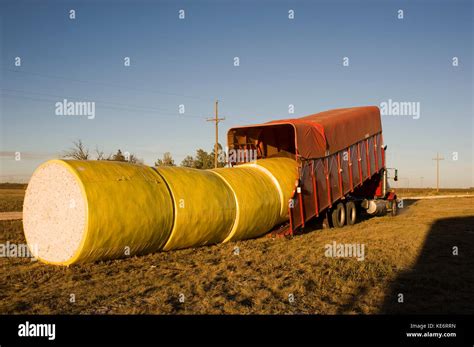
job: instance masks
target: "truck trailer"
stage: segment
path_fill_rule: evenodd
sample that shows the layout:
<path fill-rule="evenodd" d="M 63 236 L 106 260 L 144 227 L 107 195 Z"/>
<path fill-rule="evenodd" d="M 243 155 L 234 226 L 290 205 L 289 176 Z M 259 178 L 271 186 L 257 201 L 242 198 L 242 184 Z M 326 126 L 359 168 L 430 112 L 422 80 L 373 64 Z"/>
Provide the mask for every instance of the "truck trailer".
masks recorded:
<path fill-rule="evenodd" d="M 359 213 L 364 211 L 371 215 L 379 215 L 390 212 L 394 217 L 397 213 L 397 195 L 388 187 L 389 170 L 386 166 L 386 149 L 383 140 L 380 110 L 374 106 L 336 109 L 298 118 L 273 121 L 261 124 L 230 128 L 227 137 L 229 150 L 257 153 L 257 159 L 283 156 L 295 159 L 298 164 L 298 178 L 288 204 L 289 223 L 287 228 L 283 228 L 281 234 L 291 236 L 313 218 L 323 216 L 330 226 L 338 228 L 356 223 Z M 234 161 L 230 165 L 242 165 L 242 155 L 240 162 Z M 394 172 L 393 180 L 397 181 L 397 170 L 393 168 Z"/>

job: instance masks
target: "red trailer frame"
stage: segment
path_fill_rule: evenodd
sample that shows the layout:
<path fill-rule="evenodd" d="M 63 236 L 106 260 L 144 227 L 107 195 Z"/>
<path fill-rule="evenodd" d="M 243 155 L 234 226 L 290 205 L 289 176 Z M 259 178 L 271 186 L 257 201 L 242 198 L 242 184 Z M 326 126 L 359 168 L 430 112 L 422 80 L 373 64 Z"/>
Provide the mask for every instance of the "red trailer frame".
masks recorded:
<path fill-rule="evenodd" d="M 296 119 L 289 119 L 229 129 L 228 142 L 229 150 L 244 149 L 257 150 L 257 158 L 276 156 L 287 156 L 297 160 L 299 167 L 299 179 L 295 187 L 292 200 L 289 204 L 289 226 L 287 233 L 291 235 L 297 229 L 304 226 L 307 221 L 331 209 L 337 202 L 347 199 L 371 199 L 378 198 L 392 200 L 396 199 L 395 195 L 384 190 L 385 150 L 383 143 L 380 110 L 376 107 L 358 107 L 327 111 Z M 229 164 L 234 165 L 241 163 L 237 161 Z"/>

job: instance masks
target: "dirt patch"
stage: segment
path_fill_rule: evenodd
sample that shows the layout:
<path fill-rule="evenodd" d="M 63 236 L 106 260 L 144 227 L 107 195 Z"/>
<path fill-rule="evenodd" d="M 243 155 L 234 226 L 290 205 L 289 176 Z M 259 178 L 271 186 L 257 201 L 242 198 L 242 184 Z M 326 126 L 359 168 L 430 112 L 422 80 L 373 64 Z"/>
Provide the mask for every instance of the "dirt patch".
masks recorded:
<path fill-rule="evenodd" d="M 0 221 L 15 220 L 21 220 L 22 218 L 22 212 L 0 212 Z"/>

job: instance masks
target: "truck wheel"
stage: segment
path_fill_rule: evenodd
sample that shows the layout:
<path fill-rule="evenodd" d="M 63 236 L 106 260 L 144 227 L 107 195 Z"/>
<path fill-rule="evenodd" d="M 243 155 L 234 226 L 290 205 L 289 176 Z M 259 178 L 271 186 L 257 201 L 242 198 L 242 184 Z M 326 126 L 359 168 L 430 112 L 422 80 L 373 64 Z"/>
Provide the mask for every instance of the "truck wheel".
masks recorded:
<path fill-rule="evenodd" d="M 332 210 L 331 214 L 331 218 L 333 227 L 340 228 L 344 226 L 346 218 L 346 211 L 343 204 L 342 203 L 338 203 L 336 207 Z"/>
<path fill-rule="evenodd" d="M 346 203 L 346 213 L 347 225 L 353 225 L 356 223 L 357 217 L 357 209 L 355 203 L 352 201 L 350 201 Z"/>
<path fill-rule="evenodd" d="M 394 199 L 393 201 L 392 199 L 391 206 L 391 216 L 393 216 L 393 217 L 397 215 L 398 211 L 398 207 L 396 199 Z"/>

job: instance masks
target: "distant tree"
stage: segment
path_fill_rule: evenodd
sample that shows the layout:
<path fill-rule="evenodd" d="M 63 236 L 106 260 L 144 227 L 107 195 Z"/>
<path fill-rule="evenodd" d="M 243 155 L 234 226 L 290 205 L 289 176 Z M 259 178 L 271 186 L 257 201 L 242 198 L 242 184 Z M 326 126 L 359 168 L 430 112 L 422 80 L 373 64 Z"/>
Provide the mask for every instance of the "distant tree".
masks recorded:
<path fill-rule="evenodd" d="M 180 165 L 183 167 L 195 168 L 194 167 L 194 159 L 193 157 L 188 155 L 183 160 Z"/>
<path fill-rule="evenodd" d="M 214 150 L 210 153 L 202 149 L 198 149 L 195 156 L 186 156 L 181 163 L 181 167 L 189 167 L 199 169 L 209 169 L 214 168 Z M 218 167 L 224 167 L 226 164 L 225 160 L 221 160 L 226 157 L 218 156 Z M 219 153 L 222 149 L 222 146 L 219 143 L 218 146 Z"/>
<path fill-rule="evenodd" d="M 105 155 L 103 150 L 99 149 L 96 145 L 95 152 L 95 160 L 104 160 L 117 161 L 128 162 L 138 164 L 143 164 L 143 160 L 138 158 L 133 154 L 128 155 L 124 155 L 120 149 L 114 154 Z M 73 142 L 73 147 L 71 148 L 62 155 L 63 158 L 67 158 L 79 160 L 89 160 L 93 159 L 90 154 L 89 150 L 83 143 L 80 139 Z"/>
<path fill-rule="evenodd" d="M 96 146 L 95 150 L 96 154 L 96 160 L 109 160 L 110 158 L 110 154 L 109 157 L 105 157 L 104 151 L 101 150 Z"/>
<path fill-rule="evenodd" d="M 79 160 L 89 160 L 90 158 L 89 150 L 86 147 L 82 142 L 83 141 L 79 139 L 79 140 L 73 142 L 73 147 L 63 153 L 62 158 L 67 158 Z"/>
<path fill-rule="evenodd" d="M 144 164 L 143 160 L 138 158 L 133 154 L 130 154 L 128 162 L 135 164 Z"/>
<path fill-rule="evenodd" d="M 196 154 L 194 161 L 194 168 L 201 169 L 209 169 L 214 167 L 214 164 L 213 157 L 211 158 L 210 154 L 202 149 L 197 149 Z"/>
<path fill-rule="evenodd" d="M 155 161 L 155 166 L 176 166 L 170 152 L 165 152 L 162 159 L 157 159 L 156 163 Z"/>
<path fill-rule="evenodd" d="M 144 164 L 143 160 L 138 158 L 135 154 L 128 154 L 126 151 L 125 155 L 119 148 L 115 154 L 110 154 L 107 156 L 104 155 L 103 151 L 96 149 L 96 154 L 97 160 L 105 160 L 114 161 L 127 162 L 135 164 Z"/>
<path fill-rule="evenodd" d="M 120 149 L 117 149 L 119 150 L 115 153 L 117 154 L 112 155 L 111 159 L 109 160 L 115 161 L 119 161 L 123 162 L 127 161 L 125 156 L 122 153 Z"/>

